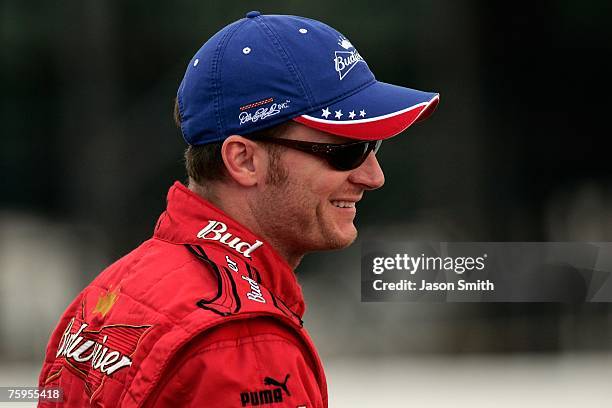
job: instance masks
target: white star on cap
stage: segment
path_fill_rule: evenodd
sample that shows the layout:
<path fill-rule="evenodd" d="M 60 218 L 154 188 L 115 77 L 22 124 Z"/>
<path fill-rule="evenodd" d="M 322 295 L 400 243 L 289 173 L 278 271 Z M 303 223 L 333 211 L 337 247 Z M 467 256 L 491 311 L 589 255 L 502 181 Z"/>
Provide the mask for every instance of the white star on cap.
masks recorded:
<path fill-rule="evenodd" d="M 321 116 L 323 116 L 326 120 L 327 118 L 331 113 L 329 110 L 329 108 L 326 108 L 322 110 L 322 112 Z"/>
<path fill-rule="evenodd" d="M 354 111 L 355 110 L 351 111 L 349 114 L 349 118 L 351 119 L 354 119 L 356 115 Z"/>
<path fill-rule="evenodd" d="M 360 112 L 359 116 L 364 117 L 365 117 L 366 113 L 365 110 L 360 110 Z"/>
<path fill-rule="evenodd" d="M 339 111 L 335 111 L 335 118 L 340 119 L 343 115 L 340 109 Z"/>

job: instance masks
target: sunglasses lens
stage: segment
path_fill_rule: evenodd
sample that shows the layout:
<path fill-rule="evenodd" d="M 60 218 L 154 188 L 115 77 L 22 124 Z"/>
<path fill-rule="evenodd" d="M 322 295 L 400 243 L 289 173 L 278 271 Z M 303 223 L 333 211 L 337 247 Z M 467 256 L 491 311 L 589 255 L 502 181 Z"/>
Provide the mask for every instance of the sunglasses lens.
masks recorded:
<path fill-rule="evenodd" d="M 337 151 L 334 155 L 329 157 L 329 161 L 332 166 L 340 170 L 351 170 L 360 166 L 366 159 L 370 152 L 374 151 L 376 153 L 381 145 L 382 141 L 374 141 L 368 142 L 356 143 L 345 146 Z"/>

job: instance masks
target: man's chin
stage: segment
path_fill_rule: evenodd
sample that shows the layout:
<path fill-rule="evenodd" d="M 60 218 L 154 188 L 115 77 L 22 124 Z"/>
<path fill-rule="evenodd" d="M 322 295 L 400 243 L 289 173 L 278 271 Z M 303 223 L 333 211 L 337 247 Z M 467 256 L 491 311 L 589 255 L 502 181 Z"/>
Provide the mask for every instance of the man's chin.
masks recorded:
<path fill-rule="evenodd" d="M 346 228 L 335 232 L 332 238 L 328 240 L 329 244 L 329 250 L 336 250 L 345 248 L 349 246 L 356 240 L 357 236 L 357 230 L 352 223 L 350 228 Z"/>

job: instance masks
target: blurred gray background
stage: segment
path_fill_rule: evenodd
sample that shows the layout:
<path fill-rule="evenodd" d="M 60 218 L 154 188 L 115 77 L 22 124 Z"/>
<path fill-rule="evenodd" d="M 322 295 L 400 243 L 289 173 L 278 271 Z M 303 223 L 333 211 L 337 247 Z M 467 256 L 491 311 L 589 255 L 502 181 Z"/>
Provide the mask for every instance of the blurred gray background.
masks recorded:
<path fill-rule="evenodd" d="M 357 48 L 379 80 L 441 93 L 441 102 L 432 119 L 383 144 L 379 156 L 388 181 L 382 190 L 366 194 L 358 213 L 359 241 L 346 251 L 309 255 L 297 271 L 309 305 L 305 320 L 327 366 L 331 407 L 407 406 L 526 407 L 608 406 L 612 396 L 607 384 L 612 372 L 612 310 L 609 304 L 361 304 L 360 299 L 360 242 L 366 239 L 468 241 L 612 241 L 612 167 L 609 156 L 609 90 L 612 3 L 604 0 L 580 1 L 503 2 L 434 0 L 325 2 L 269 1 L 178 2 L 69 0 L 58 2 L 2 0 L 0 7 L 0 112 L 1 118 L 0 163 L 0 385 L 35 385 L 48 335 L 68 302 L 105 266 L 148 238 L 165 204 L 165 193 L 174 180 L 184 180 L 181 155 L 185 146 L 172 121 L 173 99 L 188 61 L 205 40 L 222 27 L 254 9 L 271 14 L 297 14 L 321 20 L 343 32 Z"/>

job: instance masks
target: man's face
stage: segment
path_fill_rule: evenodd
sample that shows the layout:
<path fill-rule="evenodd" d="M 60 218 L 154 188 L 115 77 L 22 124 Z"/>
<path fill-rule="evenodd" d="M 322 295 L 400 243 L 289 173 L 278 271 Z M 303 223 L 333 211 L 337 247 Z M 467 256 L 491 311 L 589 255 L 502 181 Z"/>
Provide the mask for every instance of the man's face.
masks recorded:
<path fill-rule="evenodd" d="M 365 190 L 371 190 L 381 187 L 384 183 L 384 175 L 375 155 L 371 153 L 363 164 L 355 169 L 347 171 L 339 171 L 330 166 L 325 159 L 290 148 L 279 146 L 278 170 L 286 176 L 262 187 L 254 211 L 260 230 L 265 232 L 266 238 L 274 246 L 283 247 L 288 253 L 301 254 L 314 251 L 343 248 L 349 245 L 356 239 L 357 233 L 354 223 L 357 203 L 362 197 Z M 296 123 L 290 125 L 289 130 L 284 137 L 290 139 L 326 143 L 345 143 L 353 141 L 323 132 Z"/>

